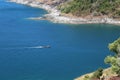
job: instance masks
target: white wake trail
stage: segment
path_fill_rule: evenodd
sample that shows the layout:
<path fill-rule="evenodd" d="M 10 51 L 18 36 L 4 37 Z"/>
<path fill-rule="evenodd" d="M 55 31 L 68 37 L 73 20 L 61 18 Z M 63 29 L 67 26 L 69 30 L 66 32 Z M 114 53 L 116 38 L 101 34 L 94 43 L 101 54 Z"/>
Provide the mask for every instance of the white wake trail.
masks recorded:
<path fill-rule="evenodd" d="M 50 48 L 50 45 L 45 45 L 47 46 L 39 46 L 27 47 L 14 47 L 4 48 L 0 48 L 1 49 L 39 49 L 46 48 Z"/>
<path fill-rule="evenodd" d="M 28 48 L 34 48 L 32 49 L 36 48 L 34 49 L 45 48 L 42 46 L 35 46 L 33 47 L 25 47 Z"/>

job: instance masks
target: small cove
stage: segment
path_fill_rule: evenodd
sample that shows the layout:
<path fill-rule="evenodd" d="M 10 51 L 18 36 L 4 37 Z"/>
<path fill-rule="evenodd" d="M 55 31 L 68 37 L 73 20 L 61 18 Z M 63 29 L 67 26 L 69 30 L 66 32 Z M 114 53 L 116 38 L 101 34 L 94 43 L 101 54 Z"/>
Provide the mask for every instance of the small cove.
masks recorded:
<path fill-rule="evenodd" d="M 104 64 L 104 59 L 106 55 L 109 55 L 109 51 L 107 47 L 108 43 L 112 42 L 120 36 L 120 26 L 105 24 L 84 24 L 78 25 L 60 24 L 54 23 L 47 21 L 39 21 L 29 20 L 25 18 L 41 16 L 47 13 L 45 10 L 36 8 L 32 8 L 28 6 L 20 5 L 18 4 L 5 2 L 4 0 L 0 0 L 0 66 L 0 72 L 1 70 L 0 76 L 0 80 L 72 80 L 77 77 L 84 74 L 95 70 L 100 67 L 107 68 L 105 67 L 109 67 Z M 31 47 L 40 46 L 43 45 L 51 45 L 51 48 L 40 49 L 36 49 L 34 48 L 30 49 L 24 48 L 27 47 Z"/>

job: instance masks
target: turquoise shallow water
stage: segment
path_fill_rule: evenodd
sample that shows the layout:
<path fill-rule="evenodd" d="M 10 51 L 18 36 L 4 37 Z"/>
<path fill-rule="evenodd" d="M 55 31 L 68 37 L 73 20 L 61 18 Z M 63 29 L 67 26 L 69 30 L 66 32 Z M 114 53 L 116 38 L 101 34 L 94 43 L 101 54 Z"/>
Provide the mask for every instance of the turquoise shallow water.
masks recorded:
<path fill-rule="evenodd" d="M 8 3 L 3 0 L 0 0 L 0 80 L 73 80 L 74 78 L 86 73 L 96 70 L 99 66 L 104 68 L 109 67 L 104 64 L 103 58 L 110 53 L 107 47 L 108 43 L 112 42 L 120 36 L 120 26 L 111 25 L 103 24 L 84 24 L 80 25 L 60 24 L 54 23 L 47 21 L 36 21 L 25 19 L 31 17 L 43 16 L 42 15 L 48 13 L 42 9 L 32 8 L 28 6 L 20 5 L 13 3 Z M 51 45 L 51 48 L 39 49 L 41 48 L 35 48 L 36 46 L 40 46 L 42 45 Z"/>

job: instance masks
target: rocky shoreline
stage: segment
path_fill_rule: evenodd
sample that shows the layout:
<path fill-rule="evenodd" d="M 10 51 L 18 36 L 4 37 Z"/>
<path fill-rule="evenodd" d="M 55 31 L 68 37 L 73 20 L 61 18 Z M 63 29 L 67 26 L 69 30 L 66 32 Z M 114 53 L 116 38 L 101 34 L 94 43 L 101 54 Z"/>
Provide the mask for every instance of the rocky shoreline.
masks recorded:
<path fill-rule="evenodd" d="M 103 72 L 103 73 L 100 79 L 87 79 L 85 78 L 89 76 L 90 78 L 94 73 L 94 72 L 86 74 L 83 75 L 79 77 L 74 79 L 75 80 L 120 80 L 120 77 L 117 76 L 117 74 L 113 73 L 111 69 L 112 68 L 106 68 L 108 69 L 104 69 Z"/>
<path fill-rule="evenodd" d="M 13 2 L 26 5 L 33 7 L 41 8 L 47 10 L 49 14 L 45 14 L 44 16 L 40 17 L 29 18 L 29 19 L 40 20 L 47 20 L 51 21 L 55 23 L 59 23 L 74 24 L 85 24 L 100 23 L 115 24 L 120 24 L 120 21 L 119 20 L 115 20 L 104 16 L 102 17 L 98 17 L 84 18 L 80 17 L 74 18 L 76 17 L 70 17 L 62 15 L 61 16 L 61 12 L 59 10 L 58 11 L 56 6 L 54 6 L 47 4 L 42 3 L 39 1 L 25 0 L 11 0 L 8 2 Z"/>

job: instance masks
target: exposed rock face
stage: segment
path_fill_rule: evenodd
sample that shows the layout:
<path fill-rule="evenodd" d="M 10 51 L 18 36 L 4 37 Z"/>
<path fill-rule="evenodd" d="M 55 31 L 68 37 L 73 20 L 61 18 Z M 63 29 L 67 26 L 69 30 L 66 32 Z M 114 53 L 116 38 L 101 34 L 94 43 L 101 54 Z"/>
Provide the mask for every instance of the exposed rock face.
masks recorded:
<path fill-rule="evenodd" d="M 67 0 L 35 0 L 49 5 L 55 5 L 55 6 L 60 4 L 66 1 L 69 1 Z"/>
<path fill-rule="evenodd" d="M 112 76 L 114 77 L 109 78 L 109 80 L 120 80 L 120 77 Z"/>
<path fill-rule="evenodd" d="M 49 5 L 58 6 L 58 5 L 67 1 L 71 1 L 69 0 L 11 0 L 18 3 L 24 2 L 28 3 L 35 2 L 41 3 Z"/>
<path fill-rule="evenodd" d="M 115 76 L 111 76 L 113 77 L 109 77 L 108 79 L 91 79 L 94 80 L 120 80 L 120 77 Z"/>

